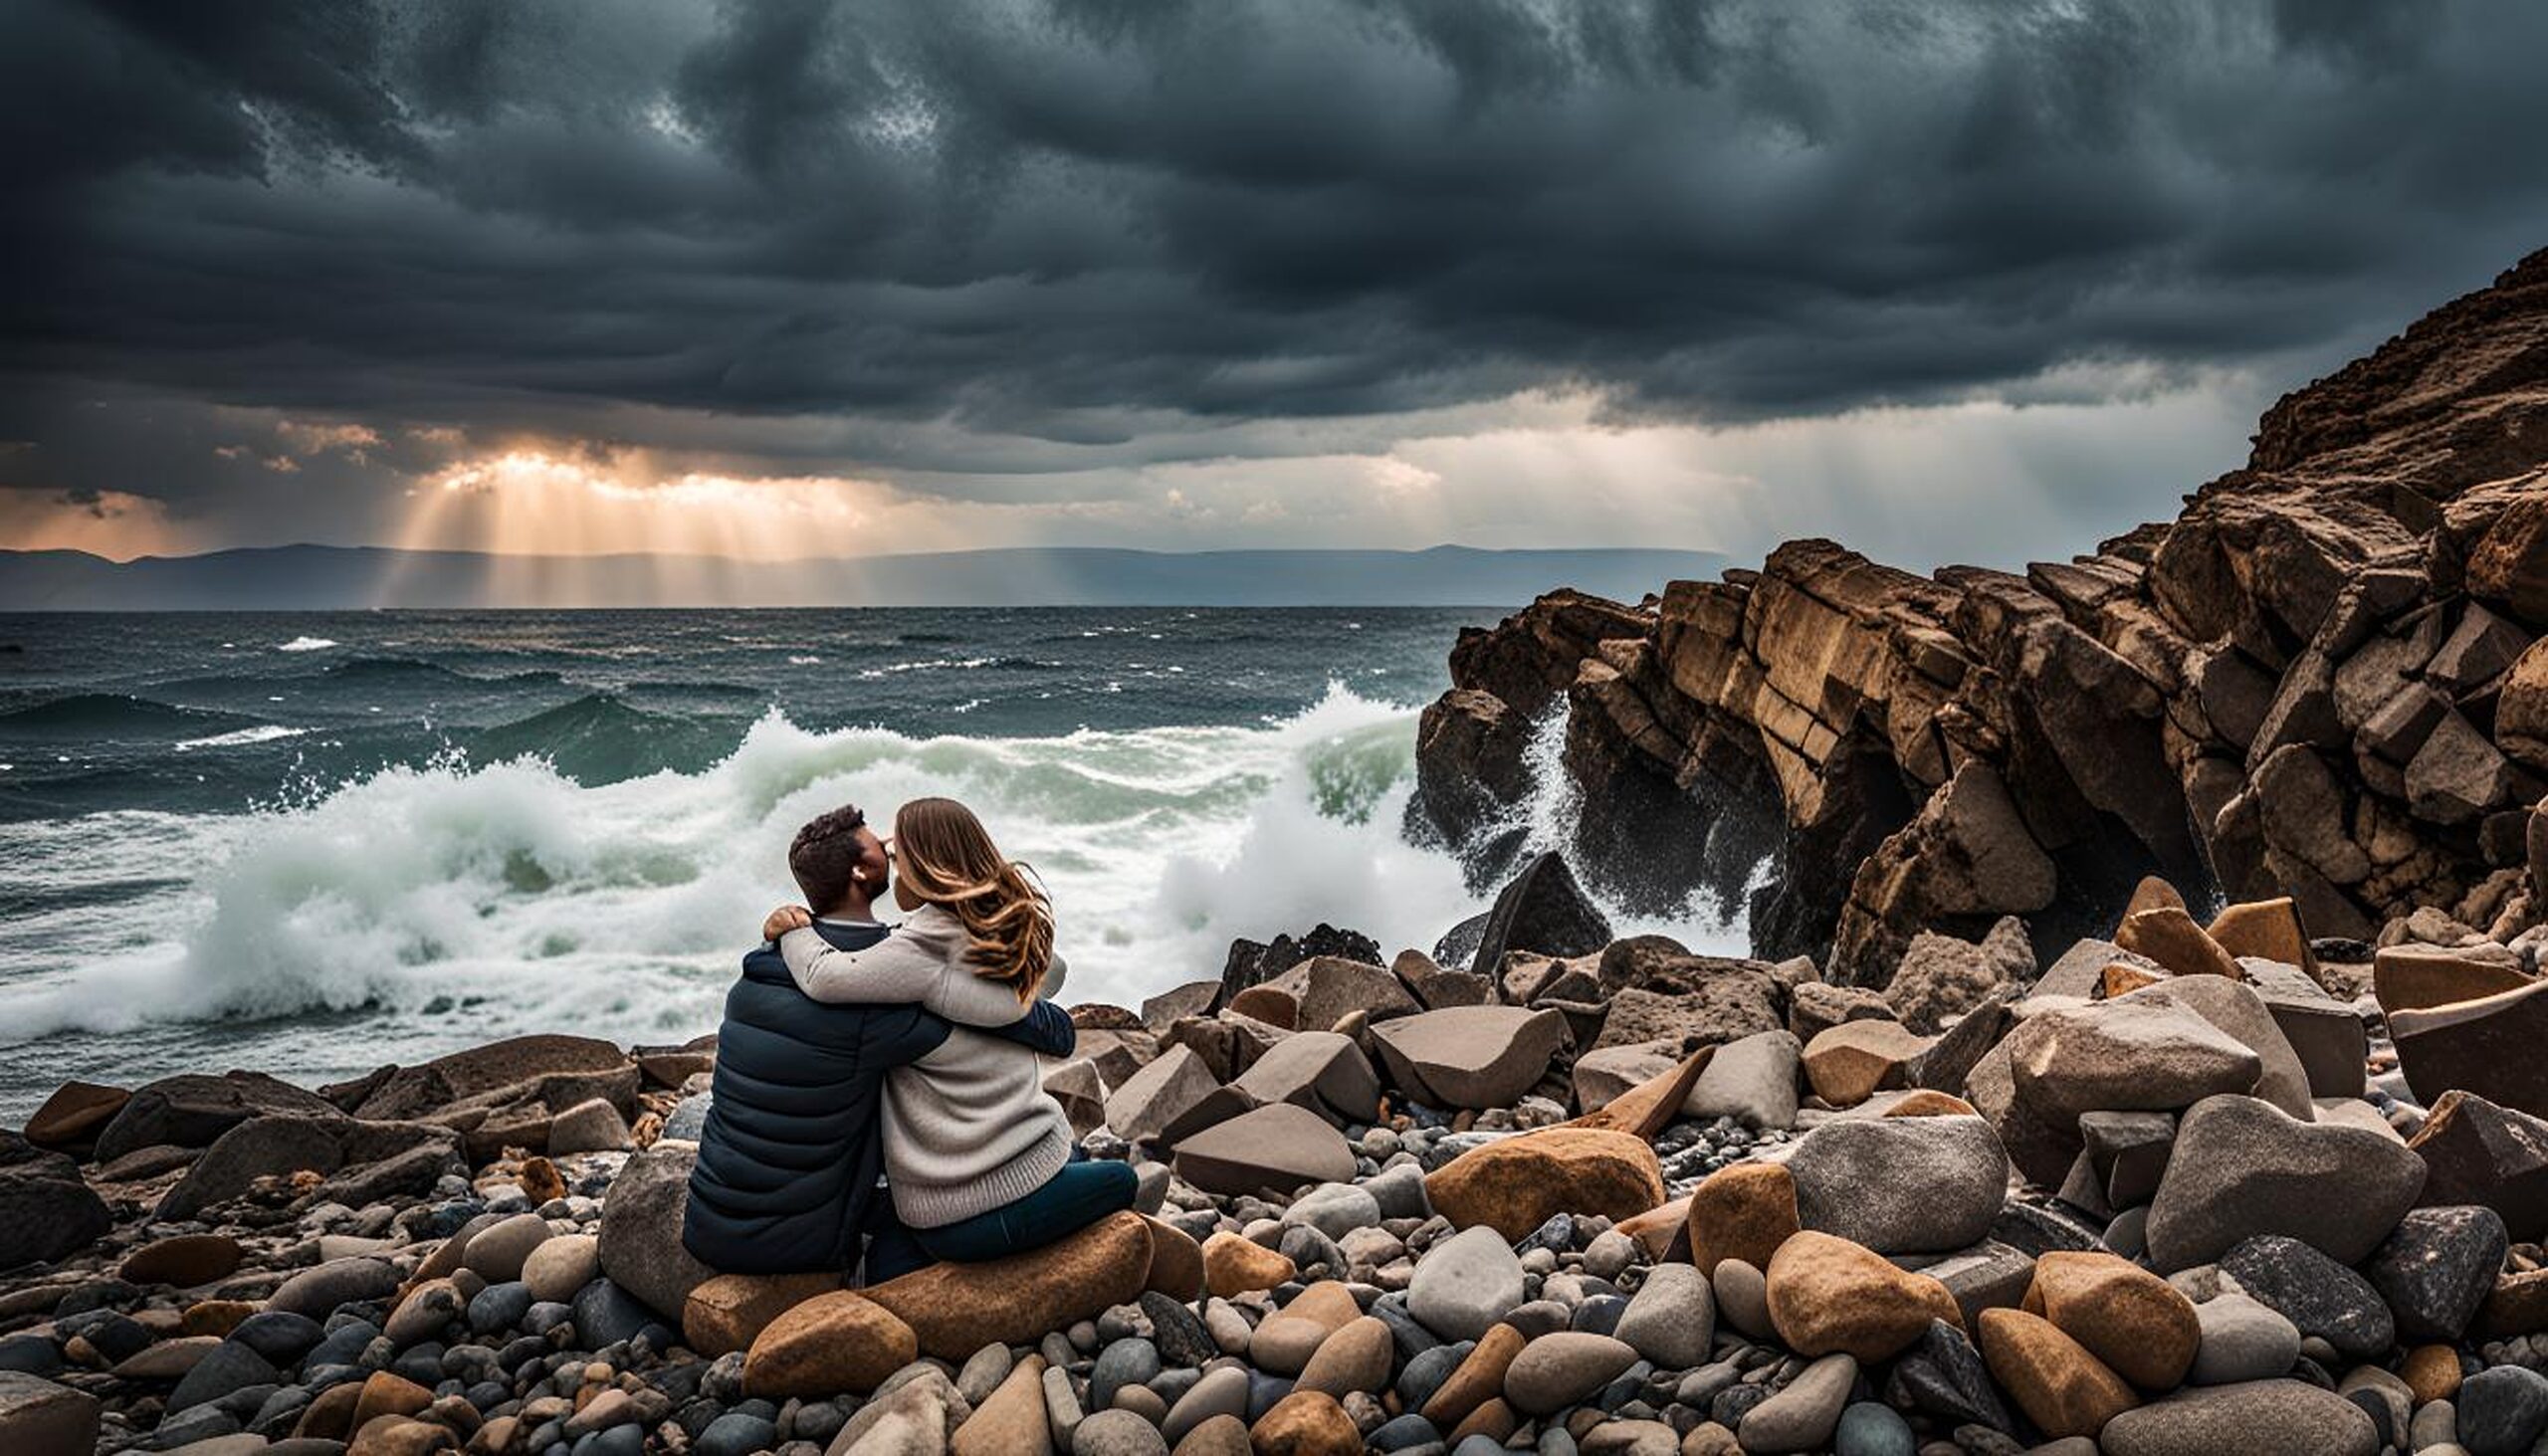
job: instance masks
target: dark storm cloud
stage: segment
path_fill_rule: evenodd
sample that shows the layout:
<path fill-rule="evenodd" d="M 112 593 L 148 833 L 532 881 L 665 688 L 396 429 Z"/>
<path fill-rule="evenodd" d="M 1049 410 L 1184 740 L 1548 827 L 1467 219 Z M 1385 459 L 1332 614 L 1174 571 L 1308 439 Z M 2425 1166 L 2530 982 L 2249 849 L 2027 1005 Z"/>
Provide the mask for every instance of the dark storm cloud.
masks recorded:
<path fill-rule="evenodd" d="M 384 431 L 381 463 L 429 463 L 399 427 L 563 433 L 673 447 L 730 436 L 727 418 L 823 417 L 821 430 L 767 430 L 761 453 L 1000 475 L 1177 455 L 1196 421 L 1325 420 L 1467 406 L 1538 386 L 1599 390 L 1615 416 L 1743 420 L 1971 397 L 2078 398 L 2271 357 L 2331 361 L 2548 240 L 2547 9 L 2526 3 L 2026 4 L 1523 3 L 1519 0 L 917 0 L 903 4 L 277 0 L 175 5 L 19 0 L 0 14 L 0 139 L 8 143 L 0 309 L 12 384 L 0 423 L 25 484 L 177 496 L 280 489 L 249 455 L 207 458 L 241 419 L 357 418 Z M 372 476 L 330 457 L 337 490 L 357 499 Z"/>

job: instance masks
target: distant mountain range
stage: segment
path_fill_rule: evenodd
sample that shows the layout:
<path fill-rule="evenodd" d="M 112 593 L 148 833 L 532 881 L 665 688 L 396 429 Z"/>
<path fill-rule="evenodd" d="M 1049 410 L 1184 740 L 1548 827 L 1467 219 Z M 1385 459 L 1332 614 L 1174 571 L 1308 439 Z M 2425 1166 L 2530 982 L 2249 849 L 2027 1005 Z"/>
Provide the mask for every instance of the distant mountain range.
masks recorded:
<path fill-rule="evenodd" d="M 0 551 L 0 610 L 111 610 L 747 606 L 1184 605 L 1518 606 L 1559 585 L 1631 601 L 1675 578 L 1716 576 L 1725 560 L 1714 552 L 1652 549 L 1491 550 L 1446 545 L 1423 550 L 1235 550 L 1182 553 L 1092 547 L 1041 547 L 769 562 L 703 556 L 524 556 L 369 547 L 295 545 L 117 562 L 79 551 Z"/>

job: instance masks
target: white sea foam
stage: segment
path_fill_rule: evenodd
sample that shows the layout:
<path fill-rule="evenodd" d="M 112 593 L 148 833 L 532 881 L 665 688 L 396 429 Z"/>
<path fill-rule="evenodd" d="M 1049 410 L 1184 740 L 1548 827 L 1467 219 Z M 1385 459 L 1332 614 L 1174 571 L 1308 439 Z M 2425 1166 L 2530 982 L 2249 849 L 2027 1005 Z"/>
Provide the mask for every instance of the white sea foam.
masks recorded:
<path fill-rule="evenodd" d="M 179 751 L 242 746 L 299 736 L 308 729 L 277 725 L 261 725 L 205 737 L 179 741 L 172 746 Z"/>
<path fill-rule="evenodd" d="M 318 651 L 333 648 L 339 645 L 335 640 L 313 636 L 303 635 L 277 646 L 274 650 L 281 652 L 296 653 Z"/>
<path fill-rule="evenodd" d="M 584 787 L 537 760 L 393 768 L 246 816 L 99 815 L 79 822 L 79 833 L 16 844 L 72 908 L 23 916 L 0 932 L 10 958 L 42 941 L 85 946 L 60 972 L 0 988 L 0 1047 L 59 1032 L 266 1020 L 267 1044 L 238 1058 L 355 1068 L 521 1031 L 571 1029 L 633 1042 L 683 1038 L 714 1027 L 737 958 L 769 906 L 794 898 L 783 859 L 793 829 L 820 810 L 855 801 L 881 821 L 910 797 L 945 793 L 974 805 L 1008 852 L 1031 863 L 1054 896 L 1071 999 L 1132 1003 L 1181 981 L 1217 975 L 1231 937 L 1267 938 L 1324 921 L 1369 933 L 1387 950 L 1430 945 L 1443 930 L 1482 907 L 1449 857 L 1406 844 L 1398 830 L 1412 783 L 1413 709 L 1364 700 L 1339 684 L 1300 716 L 1255 727 L 1171 727 L 1024 738 L 913 737 L 878 728 L 810 732 L 772 710 L 714 767 Z M 133 864 L 163 866 L 183 882 L 154 895 L 155 916 L 81 911 L 72 878 L 128 875 Z M 1702 905 L 1683 923 L 1620 922 L 1706 944 L 1741 938 Z M 1533 840 L 1560 844 L 1569 806 L 1559 801 L 1532 810 Z M 352 1035 L 320 1014 L 372 1008 Z"/>

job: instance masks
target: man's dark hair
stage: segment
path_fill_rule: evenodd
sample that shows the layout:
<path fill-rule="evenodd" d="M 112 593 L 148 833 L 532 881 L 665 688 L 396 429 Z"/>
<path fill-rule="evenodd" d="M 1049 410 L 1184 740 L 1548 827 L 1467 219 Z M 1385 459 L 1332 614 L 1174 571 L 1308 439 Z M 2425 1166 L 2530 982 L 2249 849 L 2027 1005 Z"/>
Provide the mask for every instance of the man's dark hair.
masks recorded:
<path fill-rule="evenodd" d="M 801 827 L 790 844 L 788 865 L 809 910 L 818 915 L 835 908 L 845 899 L 865 850 L 857 832 L 865 826 L 864 812 L 854 806 L 844 806 L 818 816 Z"/>

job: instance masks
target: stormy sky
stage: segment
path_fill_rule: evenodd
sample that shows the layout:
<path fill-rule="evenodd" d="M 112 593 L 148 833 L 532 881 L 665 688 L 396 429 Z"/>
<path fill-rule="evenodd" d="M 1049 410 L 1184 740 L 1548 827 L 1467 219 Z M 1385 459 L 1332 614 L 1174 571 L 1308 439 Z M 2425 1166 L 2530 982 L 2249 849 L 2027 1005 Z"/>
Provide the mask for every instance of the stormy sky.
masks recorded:
<path fill-rule="evenodd" d="M 769 556 L 1046 542 L 1152 545 L 1672 545 L 1756 555 L 1785 535 L 1831 534 L 1910 565 L 2066 554 L 2147 518 L 2239 459 L 2259 408 L 2548 242 L 2548 8 L 2515 0 L 2055 3 L 1518 3 L 1514 0 L 0 0 L 0 545 L 74 545 L 117 556 L 308 539 L 556 550 L 701 549 Z"/>

